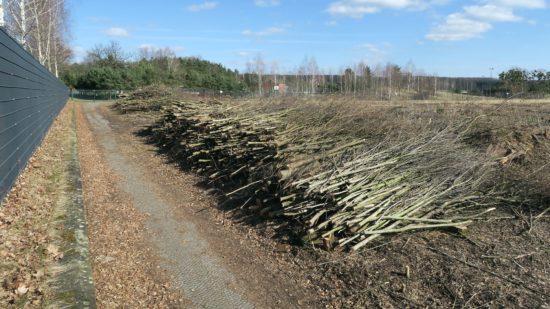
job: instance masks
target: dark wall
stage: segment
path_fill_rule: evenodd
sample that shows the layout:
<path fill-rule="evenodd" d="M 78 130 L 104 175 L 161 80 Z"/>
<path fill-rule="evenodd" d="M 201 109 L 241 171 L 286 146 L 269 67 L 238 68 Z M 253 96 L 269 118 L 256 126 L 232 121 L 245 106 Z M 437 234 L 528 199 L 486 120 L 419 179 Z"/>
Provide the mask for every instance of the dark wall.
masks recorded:
<path fill-rule="evenodd" d="M 0 27 L 0 202 L 13 185 L 19 174 L 43 139 L 53 121 L 65 104 L 68 98 L 68 88 L 35 59 L 4 31 Z"/>

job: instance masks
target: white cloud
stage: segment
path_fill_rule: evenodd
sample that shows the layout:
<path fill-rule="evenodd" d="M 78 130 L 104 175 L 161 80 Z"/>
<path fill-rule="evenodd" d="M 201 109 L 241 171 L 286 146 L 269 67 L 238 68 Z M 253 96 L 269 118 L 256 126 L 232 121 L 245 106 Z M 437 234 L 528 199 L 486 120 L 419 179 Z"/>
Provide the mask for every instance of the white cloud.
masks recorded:
<path fill-rule="evenodd" d="M 464 7 L 464 14 L 471 17 L 479 20 L 501 22 L 519 21 L 522 18 L 515 15 L 512 8 L 501 6 L 497 6 L 493 4 L 488 4 L 481 6 L 468 6 Z"/>
<path fill-rule="evenodd" d="M 255 0 L 254 2 L 256 6 L 261 7 L 271 7 L 278 6 L 281 4 L 280 0 Z"/>
<path fill-rule="evenodd" d="M 498 6 L 503 6 L 513 8 L 521 8 L 532 9 L 545 8 L 546 6 L 545 0 L 496 0 L 492 2 Z"/>
<path fill-rule="evenodd" d="M 502 22 L 516 22 L 524 19 L 514 13 L 516 9 L 539 9 L 545 7 L 545 0 L 489 0 L 483 5 L 464 6 L 460 12 L 453 13 L 447 16 L 442 23 L 435 26 L 426 36 L 427 39 L 438 41 L 459 41 L 479 37 L 484 33 L 492 29 L 495 23 Z"/>
<path fill-rule="evenodd" d="M 366 43 L 356 46 L 361 49 L 365 50 L 364 55 L 365 59 L 368 59 L 368 62 L 375 63 L 380 63 L 385 61 L 388 57 L 391 51 L 392 47 L 390 43 L 385 42 L 376 44 L 372 43 Z"/>
<path fill-rule="evenodd" d="M 217 8 L 219 4 L 218 2 L 209 1 L 205 1 L 205 2 L 193 4 L 187 7 L 187 10 L 193 12 L 197 12 L 211 10 Z"/>
<path fill-rule="evenodd" d="M 361 18 L 368 14 L 376 13 L 382 10 L 387 9 L 399 10 L 403 9 L 414 10 L 422 10 L 434 5 L 439 5 L 447 3 L 449 0 L 343 0 L 332 2 L 327 10 L 330 14 L 356 18 Z"/>
<path fill-rule="evenodd" d="M 127 37 L 130 35 L 128 30 L 124 28 L 118 27 L 113 27 L 104 31 L 104 32 L 107 36 L 116 37 Z"/>
<path fill-rule="evenodd" d="M 333 27 L 337 25 L 338 23 L 336 22 L 338 21 L 333 20 L 325 22 L 325 25 L 329 27 Z"/>
<path fill-rule="evenodd" d="M 279 33 L 282 33 L 286 31 L 286 27 L 280 27 L 275 26 L 260 30 L 258 31 L 246 30 L 241 33 L 245 36 L 260 38 L 263 37 Z"/>
<path fill-rule="evenodd" d="M 448 15 L 445 22 L 439 25 L 430 32 L 425 38 L 436 41 L 456 41 L 479 37 L 481 33 L 483 33 L 491 29 L 492 27 L 491 23 L 468 18 L 465 14 L 459 13 Z"/>
<path fill-rule="evenodd" d="M 385 54 L 391 46 L 392 45 L 388 43 L 376 44 L 369 43 L 366 43 L 359 45 L 359 47 L 365 49 L 371 53 L 378 54 Z"/>

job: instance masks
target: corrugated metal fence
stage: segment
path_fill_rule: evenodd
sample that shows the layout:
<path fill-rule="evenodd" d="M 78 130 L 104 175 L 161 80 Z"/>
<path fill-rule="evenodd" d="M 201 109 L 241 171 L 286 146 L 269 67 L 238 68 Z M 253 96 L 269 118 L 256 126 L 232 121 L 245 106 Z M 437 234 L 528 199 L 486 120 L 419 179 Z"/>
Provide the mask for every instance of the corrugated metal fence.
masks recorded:
<path fill-rule="evenodd" d="M 42 141 L 53 121 L 65 104 L 68 98 L 68 88 L 26 51 L 0 27 L 0 202 L 9 190 L 37 147 Z"/>

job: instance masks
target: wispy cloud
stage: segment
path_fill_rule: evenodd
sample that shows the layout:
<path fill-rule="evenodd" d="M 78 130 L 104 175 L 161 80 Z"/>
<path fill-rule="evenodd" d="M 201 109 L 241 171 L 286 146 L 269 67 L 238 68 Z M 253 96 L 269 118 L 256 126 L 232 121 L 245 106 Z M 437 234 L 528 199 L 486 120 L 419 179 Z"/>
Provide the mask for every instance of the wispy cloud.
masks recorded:
<path fill-rule="evenodd" d="M 115 37 L 128 37 L 130 34 L 128 30 L 124 28 L 118 27 L 113 27 L 111 28 L 107 29 L 103 32 L 108 36 Z"/>
<path fill-rule="evenodd" d="M 387 43 L 377 44 L 369 43 L 365 43 L 358 46 L 359 47 L 365 49 L 370 52 L 373 53 L 380 54 L 387 53 L 387 51 L 391 46 L 391 44 Z"/>
<path fill-rule="evenodd" d="M 254 4 L 259 7 L 271 7 L 278 6 L 282 3 L 281 2 L 280 0 L 254 0 Z"/>
<path fill-rule="evenodd" d="M 87 49 L 81 46 L 75 46 L 72 48 L 73 54 L 73 60 L 76 62 L 80 62 L 84 59 L 87 54 Z"/>
<path fill-rule="evenodd" d="M 462 13 L 455 13 L 447 16 L 444 22 L 436 26 L 425 38 L 435 41 L 458 41 L 478 37 L 483 33 L 492 29 L 492 24 L 488 22 L 471 18 L 467 15 Z"/>
<path fill-rule="evenodd" d="M 146 50 L 150 51 L 155 52 L 166 49 L 169 50 L 170 50 L 176 53 L 181 52 L 185 50 L 185 48 L 181 46 L 169 47 L 165 47 L 165 48 L 157 46 L 153 44 L 142 44 L 138 46 L 138 49 L 142 50 Z"/>
<path fill-rule="evenodd" d="M 481 5 L 464 6 L 461 11 L 450 14 L 440 23 L 433 28 L 426 36 L 426 38 L 435 41 L 457 41 L 470 39 L 479 37 L 484 33 L 492 29 L 495 23 L 510 22 L 517 22 L 524 19 L 520 16 L 516 15 L 515 11 L 519 9 L 539 9 L 547 7 L 544 0 L 493 0 Z"/>
<path fill-rule="evenodd" d="M 94 23 L 103 23 L 111 21 L 112 20 L 108 17 L 102 16 L 91 16 L 87 18 L 90 21 Z"/>
<path fill-rule="evenodd" d="M 546 6 L 545 0 L 495 0 L 497 1 L 492 1 L 497 5 L 501 5 L 506 7 L 517 8 L 536 9 L 545 8 Z"/>
<path fill-rule="evenodd" d="M 276 26 L 272 26 L 274 27 L 269 27 L 262 30 L 257 31 L 249 30 L 243 30 L 242 35 L 249 37 L 261 38 L 264 37 L 280 33 L 285 33 L 288 27 L 289 26 L 282 27 Z"/>
<path fill-rule="evenodd" d="M 376 13 L 386 9 L 397 10 L 401 10 L 405 9 L 410 10 L 423 10 L 435 5 L 447 4 L 448 0 L 342 0 L 333 2 L 328 7 L 327 12 L 333 15 L 356 18 L 361 18 L 366 15 Z"/>
<path fill-rule="evenodd" d="M 364 43 L 357 46 L 359 48 L 365 51 L 363 56 L 370 62 L 375 63 L 380 62 L 384 62 L 389 55 L 393 45 L 387 42 L 386 42 L 376 44 L 372 43 Z"/>
<path fill-rule="evenodd" d="M 497 6 L 493 4 L 485 4 L 487 5 L 480 6 L 476 5 L 472 6 L 467 6 L 463 8 L 465 15 L 479 20 L 499 22 L 506 22 L 517 21 L 521 20 L 521 17 L 515 15 L 512 8 L 508 7 L 501 6 Z"/>
<path fill-rule="evenodd" d="M 219 5 L 219 3 L 218 2 L 210 1 L 204 1 L 206 2 L 192 4 L 187 7 L 187 10 L 193 12 L 199 12 L 203 11 L 212 10 L 218 7 Z"/>

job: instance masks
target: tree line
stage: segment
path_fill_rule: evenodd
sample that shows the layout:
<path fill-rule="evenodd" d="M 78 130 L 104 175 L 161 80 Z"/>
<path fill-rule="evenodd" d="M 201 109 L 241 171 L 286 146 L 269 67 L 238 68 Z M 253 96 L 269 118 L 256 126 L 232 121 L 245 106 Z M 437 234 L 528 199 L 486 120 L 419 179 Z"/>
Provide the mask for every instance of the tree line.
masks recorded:
<path fill-rule="evenodd" d="M 506 91 L 507 95 L 528 94 L 537 94 L 539 95 L 550 94 L 550 71 L 543 70 L 541 69 L 529 71 L 521 68 L 513 68 L 498 75 L 501 82 L 502 91 Z"/>
<path fill-rule="evenodd" d="M 314 57 L 306 57 L 300 66 L 294 69 L 292 73 L 278 73 L 278 63 L 272 63 L 270 71 L 260 54 L 247 63 L 246 72 L 241 78 L 250 90 L 260 95 L 269 95 L 277 92 L 276 85 L 285 84 L 285 93 L 302 94 L 339 94 L 391 100 L 395 98 L 424 99 L 434 96 L 441 91 L 445 91 L 476 95 L 491 96 L 496 94 L 498 80 L 490 78 L 464 78 L 442 77 L 432 74 L 428 74 L 416 68 L 413 62 L 409 61 L 406 66 L 400 66 L 392 63 L 380 64 L 373 66 L 368 65 L 364 62 L 360 62 L 352 66 L 345 67 L 336 72 L 321 70 Z"/>
<path fill-rule="evenodd" d="M 172 86 L 179 86 L 198 91 L 206 89 L 221 91 L 228 93 L 240 93 L 245 91 L 245 86 L 238 78 L 239 73 L 226 68 L 220 64 L 213 63 L 196 57 L 177 57 L 175 51 L 169 48 L 142 47 L 136 57 L 132 57 L 124 52 L 118 42 L 111 42 L 105 45 L 100 44 L 89 50 L 82 63 L 77 63 L 67 66 L 61 77 L 68 86 L 78 89 L 99 90 L 129 90 L 153 84 L 162 84 Z"/>
<path fill-rule="evenodd" d="M 416 69 L 411 61 L 405 68 L 395 64 L 377 65 L 373 68 L 362 62 L 352 67 L 348 67 L 338 72 L 324 72 L 317 64 L 315 58 L 308 58 L 293 72 L 280 73 L 277 63 L 272 63 L 269 71 L 260 55 L 248 62 L 244 73 L 228 69 L 221 65 L 194 57 L 177 57 L 175 51 L 169 48 L 142 47 L 133 57 L 125 53 L 116 41 L 105 45 L 100 44 L 89 50 L 82 63 L 71 64 L 62 74 L 62 79 L 73 88 L 94 90 L 133 89 L 153 84 L 161 84 L 199 90 L 223 91 L 224 93 L 238 95 L 258 95 L 262 96 L 282 94 L 339 94 L 388 99 L 400 97 L 423 99 L 436 95 L 438 91 L 451 91 L 482 95 L 491 95 L 490 91 L 498 81 L 494 79 L 484 78 L 449 78 L 426 74 Z"/>
<path fill-rule="evenodd" d="M 71 59 L 72 53 L 68 45 L 68 40 L 69 32 L 68 25 L 69 13 L 66 0 L 4 0 L 0 5 L 0 25 L 42 64 L 57 76 L 64 65 Z"/>

